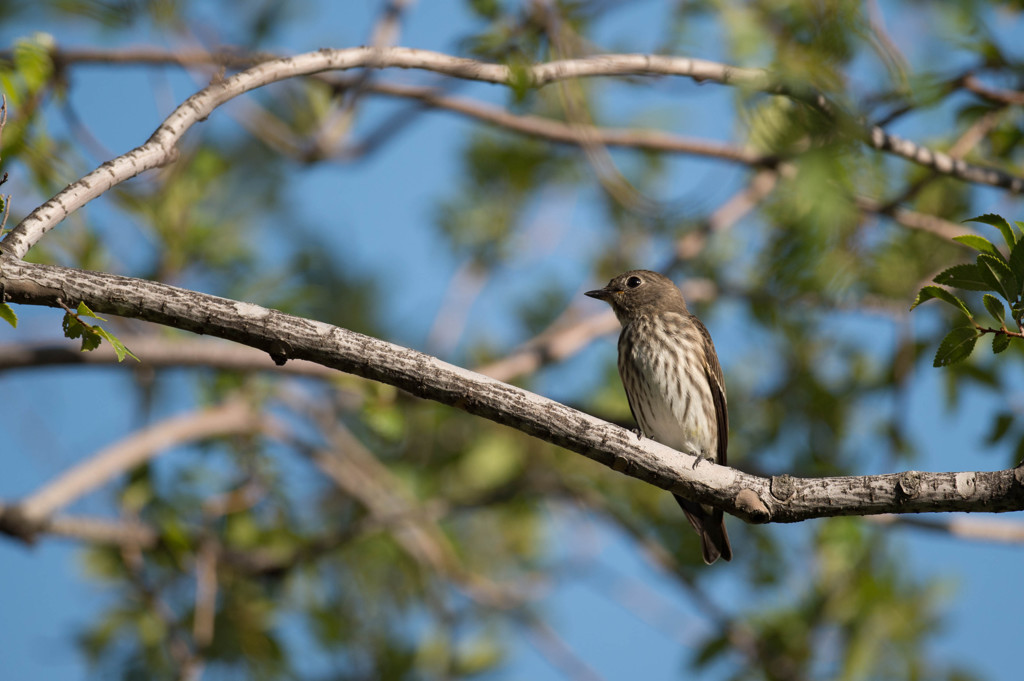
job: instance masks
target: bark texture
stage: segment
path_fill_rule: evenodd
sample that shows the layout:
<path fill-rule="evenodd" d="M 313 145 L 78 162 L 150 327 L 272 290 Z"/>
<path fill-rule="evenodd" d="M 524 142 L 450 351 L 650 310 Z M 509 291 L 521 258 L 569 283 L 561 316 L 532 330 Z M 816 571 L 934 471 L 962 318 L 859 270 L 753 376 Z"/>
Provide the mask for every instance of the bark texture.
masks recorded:
<path fill-rule="evenodd" d="M 102 273 L 28 263 L 6 256 L 0 258 L 0 286 L 8 301 L 22 304 L 75 307 L 80 300 L 97 312 L 124 316 L 227 339 L 265 351 L 278 365 L 297 358 L 391 385 L 422 398 L 433 400 L 508 426 L 583 455 L 613 469 L 695 501 L 712 504 L 750 522 L 793 522 L 823 516 L 962 511 L 1004 512 L 1024 509 L 1024 469 L 984 472 L 931 473 L 912 471 L 883 475 L 805 479 L 782 476 L 764 478 L 704 461 L 695 467 L 696 457 L 635 436 L 632 432 L 520 388 L 450 364 L 420 352 L 337 327 L 254 305 L 157 283 Z"/>

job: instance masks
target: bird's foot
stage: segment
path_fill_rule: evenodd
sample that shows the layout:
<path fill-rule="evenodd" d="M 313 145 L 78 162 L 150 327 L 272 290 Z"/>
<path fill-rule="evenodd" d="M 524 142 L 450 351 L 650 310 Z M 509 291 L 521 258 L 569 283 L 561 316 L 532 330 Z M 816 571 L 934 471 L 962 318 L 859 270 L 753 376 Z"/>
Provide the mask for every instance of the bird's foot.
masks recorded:
<path fill-rule="evenodd" d="M 706 460 L 705 456 L 697 454 L 694 462 L 692 465 L 691 470 L 696 470 L 699 464 Z"/>

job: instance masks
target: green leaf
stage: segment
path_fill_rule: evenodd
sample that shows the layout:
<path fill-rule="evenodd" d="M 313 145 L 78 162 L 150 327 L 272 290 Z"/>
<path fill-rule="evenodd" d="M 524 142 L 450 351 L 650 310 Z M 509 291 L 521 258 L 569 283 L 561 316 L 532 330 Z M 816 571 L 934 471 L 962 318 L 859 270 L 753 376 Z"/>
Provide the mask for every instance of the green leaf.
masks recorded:
<path fill-rule="evenodd" d="M 1012 300 L 1016 298 L 1019 287 L 1017 279 L 1013 272 L 1005 260 L 985 254 L 978 254 L 978 268 L 985 266 L 996 276 L 999 289 L 1004 293 L 1004 297 L 1008 300 Z"/>
<path fill-rule="evenodd" d="M 101 337 L 95 328 L 82 326 L 82 338 L 81 351 L 83 352 L 95 350 L 101 343 Z"/>
<path fill-rule="evenodd" d="M 983 276 L 977 265 L 968 263 L 951 267 L 938 274 L 933 280 L 935 283 L 967 290 L 982 291 L 994 290 Z"/>
<path fill-rule="evenodd" d="M 947 366 L 962 361 L 968 357 L 973 350 L 979 334 L 973 327 L 958 327 L 949 332 L 941 342 L 935 356 L 933 363 L 934 367 Z"/>
<path fill-rule="evenodd" d="M 96 334 L 106 340 L 111 345 L 117 356 L 119 362 L 122 362 L 127 355 L 138 361 L 140 361 L 138 357 L 133 354 L 117 337 L 104 329 L 99 327 L 95 327 Z"/>
<path fill-rule="evenodd" d="M 972 218 L 967 219 L 962 222 L 976 222 L 990 225 L 998 228 L 1007 244 L 1011 249 L 1015 246 L 1016 240 L 1013 230 L 1005 218 L 994 214 L 985 214 Z"/>
<path fill-rule="evenodd" d="M 62 321 L 62 326 L 65 337 L 72 339 L 77 338 L 81 336 L 85 328 L 79 320 L 75 316 L 70 313 L 66 313 Z"/>
<path fill-rule="evenodd" d="M 989 294 L 984 294 L 983 299 L 984 306 L 987 310 L 1001 325 L 1005 325 L 1005 307 L 999 299 Z"/>
<path fill-rule="evenodd" d="M 1010 313 L 1012 318 L 1017 322 L 1019 327 L 1021 324 L 1021 320 L 1024 319 L 1024 302 L 1018 301 L 1011 304 L 1011 308 Z"/>
<path fill-rule="evenodd" d="M 0 303 L 0 318 L 8 322 L 12 327 L 17 328 L 18 317 L 12 308 L 7 303 Z"/>
<path fill-rule="evenodd" d="M 998 249 L 988 240 L 983 237 L 976 235 L 964 235 L 953 237 L 953 240 L 985 253 L 1000 257 L 1002 256 Z"/>
<path fill-rule="evenodd" d="M 97 319 L 101 321 L 105 321 L 107 320 L 94 313 L 83 301 L 79 303 L 77 310 L 77 315 L 82 316 L 89 317 Z"/>
<path fill-rule="evenodd" d="M 1024 281 L 1024 239 L 1021 239 L 1010 252 L 1009 263 L 1009 267 L 1018 277 L 1018 279 Z"/>
<path fill-rule="evenodd" d="M 925 286 L 919 293 L 914 303 L 910 309 L 912 310 L 922 303 L 934 298 L 942 300 L 960 309 L 969 319 L 974 318 L 963 301 L 948 291 L 938 286 Z"/>
<path fill-rule="evenodd" d="M 1011 338 L 1009 335 L 998 333 L 993 337 L 992 348 L 994 354 L 998 354 L 1007 349 L 1010 344 Z"/>

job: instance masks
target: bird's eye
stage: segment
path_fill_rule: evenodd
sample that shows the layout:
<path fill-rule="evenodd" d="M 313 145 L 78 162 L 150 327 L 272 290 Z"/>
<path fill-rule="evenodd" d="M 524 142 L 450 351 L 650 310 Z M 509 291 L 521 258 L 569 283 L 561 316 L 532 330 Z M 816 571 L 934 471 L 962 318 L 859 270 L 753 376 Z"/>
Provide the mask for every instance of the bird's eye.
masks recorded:
<path fill-rule="evenodd" d="M 642 280 L 636 276 L 632 276 L 627 279 L 626 284 L 628 288 L 632 289 L 636 288 L 642 284 Z"/>

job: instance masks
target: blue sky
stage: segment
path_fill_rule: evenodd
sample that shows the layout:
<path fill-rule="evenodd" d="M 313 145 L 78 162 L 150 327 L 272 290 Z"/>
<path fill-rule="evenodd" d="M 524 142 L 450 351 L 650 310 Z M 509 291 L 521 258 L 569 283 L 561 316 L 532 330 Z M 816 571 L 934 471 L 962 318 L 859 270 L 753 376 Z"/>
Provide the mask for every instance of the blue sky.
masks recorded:
<path fill-rule="evenodd" d="M 357 164 L 299 169 L 292 199 L 302 210 L 301 219 L 322 229 L 328 244 L 348 251 L 348 261 L 369 270 L 389 267 L 389 284 L 382 293 L 389 340 L 421 347 L 457 265 L 430 226 L 436 204 L 458 173 L 456 149 L 473 125 L 451 114 L 430 113 L 379 154 Z M 605 567 L 598 577 L 557 582 L 549 600 L 552 624 L 578 653 L 607 678 L 680 678 L 688 638 L 702 634 L 704 623 L 670 580 L 652 570 L 623 538 L 571 512 L 552 512 L 552 546 L 557 552 L 584 528 L 591 531 L 589 549 Z M 78 459 L 132 431 L 134 412 L 113 396 L 128 389 L 129 379 L 119 370 L 85 369 L 70 380 L 57 369 L 0 374 L 0 394 L 5 395 L 7 437 L 0 448 L 7 469 L 0 482 L 0 499 L 17 499 Z M 0 619 L 0 667 L 10 679 L 83 679 L 86 670 L 73 645 L 74 631 L 103 609 L 109 595 L 86 578 L 74 544 L 49 539 L 30 549 L 0 541 L 0 579 L 5 617 Z M 1022 547 L 967 542 L 909 530 L 893 530 L 891 540 L 919 574 L 937 577 L 949 585 L 945 628 L 935 641 L 934 654 L 1002 679 L 1019 664 L 1014 645 L 1024 599 L 1015 585 Z M 113 80 L 98 68 L 75 71 L 72 97 L 84 121 L 108 149 L 120 154 L 145 140 L 167 112 L 153 87 L 166 82 L 177 104 L 193 91 L 195 85 L 183 74 L 128 68 Z M 942 377 L 937 370 L 920 368 L 912 379 L 908 429 L 927 456 L 913 465 L 925 470 L 994 469 L 1005 466 L 1009 453 L 977 451 L 990 414 L 1001 405 L 990 395 L 967 389 L 958 410 L 942 412 Z M 565 198 L 558 214 L 566 229 L 545 257 L 512 263 L 498 271 L 469 313 L 482 327 L 500 329 L 499 312 L 521 278 L 552 269 L 569 290 L 594 285 L 583 279 L 597 219 L 585 193 Z M 377 3 L 309 3 L 311 19 L 279 39 L 278 50 L 295 53 L 325 47 L 364 44 Z M 680 104 L 679 85 L 657 86 L 650 104 L 676 116 L 675 130 L 725 139 L 730 133 L 728 88 L 693 87 Z M 406 15 L 402 45 L 448 51 L 471 28 L 458 1 L 420 2 Z M 677 182 L 664 198 L 721 201 L 744 173 L 742 169 L 707 161 L 676 159 L 671 162 Z M 539 390 L 557 398 L 594 382 L 587 369 L 613 353 L 613 339 L 604 339 L 551 373 Z M 708 320 L 725 367 L 738 367 L 756 349 L 740 340 L 743 321 L 725 311 Z M 648 2 L 639 9 L 618 11 L 614 22 L 599 28 L 598 40 L 612 48 L 651 31 Z M 0 324 L 0 343 L 56 336 L 61 315 L 52 310 L 18 309 L 23 322 L 16 333 Z M 37 30 L 52 32 L 63 45 L 101 45 L 108 37 L 67 26 L 31 24 L 0 26 L 3 44 Z M 627 612 L 607 595 L 609 585 L 643 584 L 659 605 L 650 610 L 660 619 L 653 625 Z M 522 638 L 515 664 L 502 678 L 558 679 L 562 677 Z M 883 348 L 892 341 L 892 327 L 868 317 L 843 320 L 840 331 Z M 737 605 L 744 596 L 735 566 L 719 566 L 714 591 L 727 604 Z M 111 236 L 131 231 L 99 200 L 87 208 L 95 216 L 108 219 Z M 460 93 L 503 104 L 507 93 L 495 86 L 469 85 Z M 802 542 L 814 523 L 802 527 L 777 527 L 773 531 Z M 865 473 L 885 472 L 886 461 L 865 451 Z M 168 414 L 184 409 L 187 403 L 170 393 L 158 408 Z M 209 26 L 228 35 L 229 17 L 210 10 Z M 87 499 L 76 510 L 100 513 L 104 505 Z M 234 125 L 222 111 L 204 125 Z M 916 328 L 934 324 L 934 315 L 913 316 Z M 367 118 L 394 105 L 370 103 Z M 134 44 L 164 41 L 158 36 L 139 36 Z M 710 47 L 694 57 L 723 58 Z M 263 225 L 264 236 L 273 241 L 275 225 Z M 804 576 L 794 574 L 791 589 L 798 589 Z M 1007 37 L 1018 27 L 998 26 Z M 336 194 L 336 204 L 317 199 Z M 18 210 L 30 208 L 16 195 Z"/>

